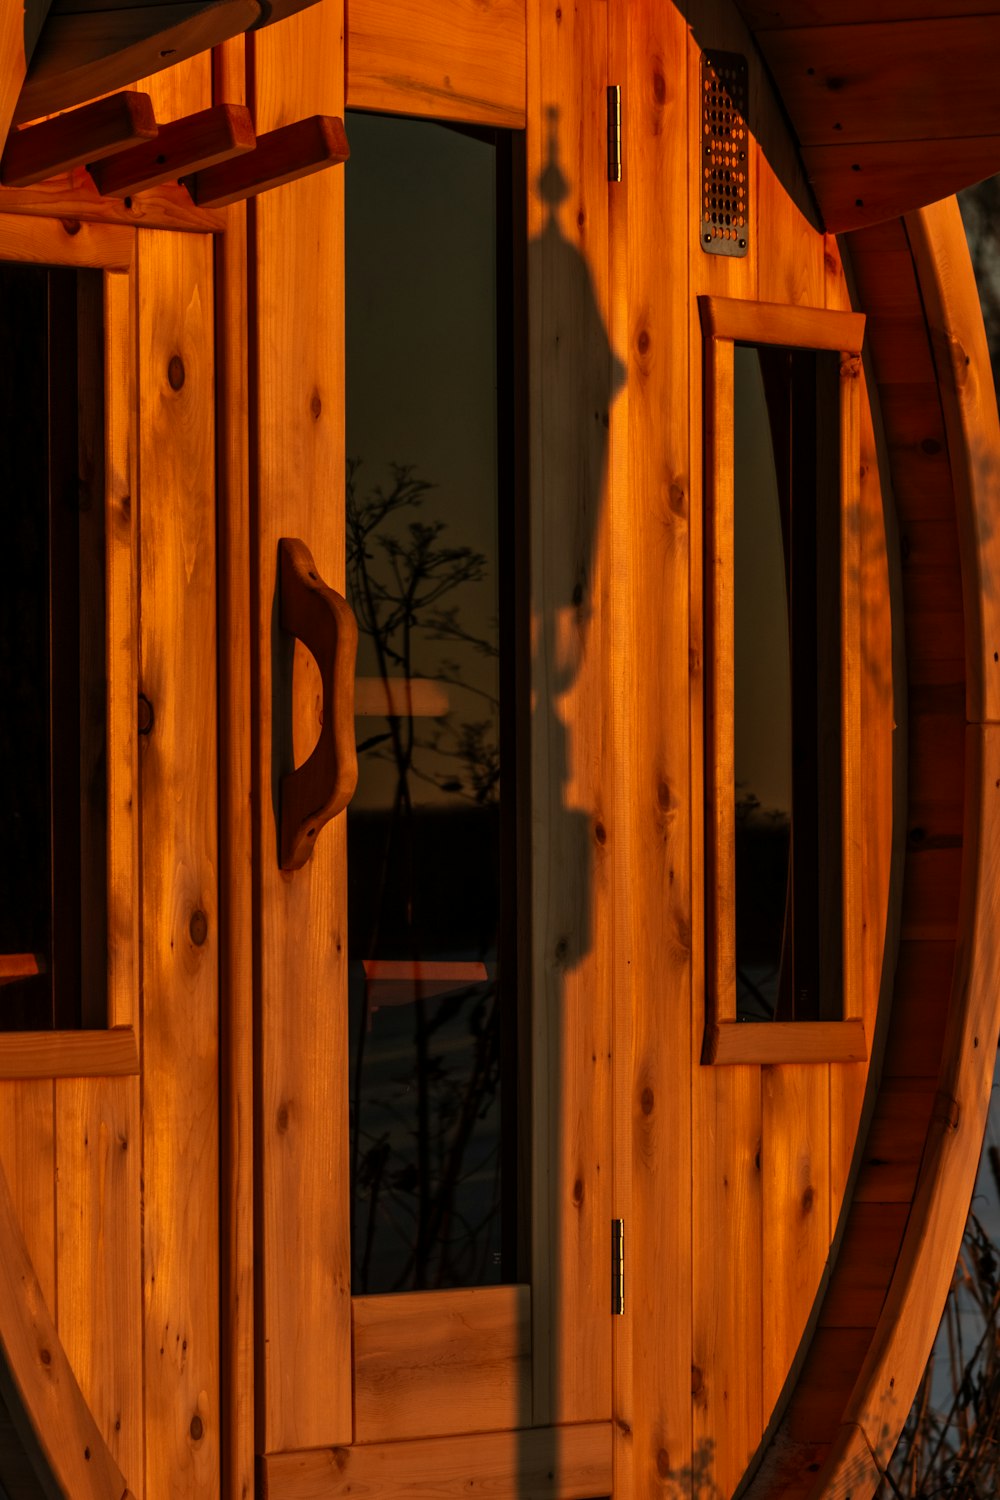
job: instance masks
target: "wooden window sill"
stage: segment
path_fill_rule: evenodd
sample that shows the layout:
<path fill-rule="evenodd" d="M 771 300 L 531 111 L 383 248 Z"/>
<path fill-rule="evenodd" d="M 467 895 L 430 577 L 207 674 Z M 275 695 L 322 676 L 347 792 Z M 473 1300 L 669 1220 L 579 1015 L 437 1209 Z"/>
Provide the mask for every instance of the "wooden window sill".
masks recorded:
<path fill-rule="evenodd" d="M 720 1021 L 706 1031 L 704 1062 L 711 1065 L 747 1064 L 751 1065 L 843 1063 L 866 1061 L 868 1054 L 864 1023 L 859 1018 L 842 1021 L 743 1022 Z"/>

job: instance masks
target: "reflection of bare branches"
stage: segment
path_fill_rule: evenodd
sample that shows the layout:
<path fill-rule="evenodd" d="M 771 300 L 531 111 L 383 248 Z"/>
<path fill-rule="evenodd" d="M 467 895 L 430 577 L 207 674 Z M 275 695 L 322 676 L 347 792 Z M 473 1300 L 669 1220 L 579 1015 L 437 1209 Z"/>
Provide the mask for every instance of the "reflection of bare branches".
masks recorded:
<path fill-rule="evenodd" d="M 411 715 L 386 715 L 385 726 L 358 744 L 358 752 L 388 765 L 394 773 L 367 941 L 369 958 L 377 955 L 387 927 L 396 948 L 418 961 L 423 943 L 415 916 L 421 871 L 417 868 L 415 782 L 433 786 L 437 794 L 484 810 L 499 801 L 499 705 L 495 695 L 468 678 L 459 660 L 449 660 L 425 674 L 417 669 L 422 644 L 446 642 L 462 653 L 496 658 L 497 644 L 470 632 L 450 595 L 487 577 L 486 556 L 469 547 L 448 545 L 445 524 L 413 518 L 433 487 L 406 465 L 391 465 L 391 484 L 359 493 L 359 460 L 351 460 L 347 472 L 347 578 L 360 630 L 370 640 L 382 682 L 428 675 L 482 698 L 490 717 L 460 724 L 443 714 L 428 734 Z M 361 1105 L 368 1020 L 367 998 L 359 998 L 352 1096 L 352 1231 L 358 1291 L 367 1291 L 380 1227 L 397 1237 L 393 1287 L 461 1284 L 476 1280 L 482 1231 L 495 1215 L 496 1198 L 480 1224 L 461 1209 L 457 1191 L 467 1176 L 473 1132 L 495 1105 L 500 1079 L 500 1026 L 496 984 L 429 1001 L 418 993 L 413 1002 L 412 1066 L 393 1084 L 414 1100 L 407 1110 L 396 1110 L 381 1096 L 376 1104 L 391 1128 L 372 1134 L 363 1126 Z M 368 1200 L 365 1244 L 359 1258 L 353 1223 L 359 1196 Z M 495 1189 L 499 1181 L 499 1148 L 480 1152 L 473 1169 L 480 1177 L 491 1161 Z M 387 913 L 390 885 L 402 872 L 402 910 Z M 456 1029 L 465 1019 L 470 1043 L 452 1063 Z"/>

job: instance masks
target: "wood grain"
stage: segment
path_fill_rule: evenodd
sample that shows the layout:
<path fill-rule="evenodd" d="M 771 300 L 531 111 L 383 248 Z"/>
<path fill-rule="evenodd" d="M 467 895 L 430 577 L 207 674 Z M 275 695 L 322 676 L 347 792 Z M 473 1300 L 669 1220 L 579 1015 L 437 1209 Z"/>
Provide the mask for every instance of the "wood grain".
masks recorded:
<path fill-rule="evenodd" d="M 513 128 L 524 128 L 526 87 L 525 0 L 426 0 L 418 9 L 404 0 L 352 0 L 347 15 L 347 56 L 346 89 L 348 107 L 377 110 Z"/>
<path fill-rule="evenodd" d="M 57 1148 L 59 1167 L 56 1207 L 58 1333 L 82 1392 L 112 1454 L 138 1500 L 143 1494 L 143 1355 L 139 1080 L 65 1079 L 55 1084 Z"/>
<path fill-rule="evenodd" d="M 964 670 L 961 627 L 957 648 L 920 618 L 926 600 L 953 586 L 958 564 L 953 498 L 938 393 L 927 381 L 927 353 L 913 362 L 910 382 L 898 349 L 927 348 L 927 330 L 903 227 L 888 225 L 852 236 L 851 263 L 863 305 L 877 313 L 868 323 L 873 369 L 893 372 L 893 382 L 878 385 L 891 478 L 902 536 L 902 559 L 894 579 L 886 564 L 887 526 L 871 525 L 878 513 L 868 476 L 862 474 L 862 502 L 867 518 L 862 560 L 870 666 L 887 661 L 886 642 L 892 635 L 897 708 L 883 671 L 867 671 L 866 726 L 903 718 L 898 640 L 905 627 L 910 729 L 909 757 L 910 817 L 900 809 L 896 766 L 905 743 L 898 728 L 891 760 L 866 754 L 864 794 L 876 840 L 863 901 L 876 918 L 889 907 L 882 995 L 893 985 L 892 1014 L 887 1037 L 873 1036 L 876 1055 L 884 1048 L 883 1087 L 874 1097 L 868 1141 L 859 1158 L 854 1197 L 843 1206 L 845 1290 L 835 1266 L 830 1285 L 831 1318 L 848 1318 L 855 1295 L 863 1296 L 868 1322 L 893 1282 L 891 1236 L 883 1247 L 881 1291 L 871 1262 L 865 1270 L 863 1218 L 886 1228 L 912 1192 L 915 1155 L 927 1161 L 928 1121 L 940 1061 L 960 916 L 955 899 L 961 876 L 964 831 L 955 827 L 955 809 L 963 798 Z M 774 1444 L 747 1497 L 779 1494 L 814 1499 L 843 1488 L 868 1495 L 876 1484 L 867 1436 L 847 1415 L 852 1388 L 865 1388 L 865 1363 L 880 1335 L 871 1328 L 819 1327 Z M 835 1213 L 851 1185 L 852 1119 L 858 1119 L 863 1078 L 857 1067 L 831 1070 L 831 1177 Z M 919 553 L 910 568 L 909 529 L 926 525 L 935 527 L 936 553 Z M 847 293 L 838 257 L 828 252 L 828 298 L 843 306 Z M 903 874 L 902 830 L 917 818 L 942 831 L 942 837 L 908 839 Z M 866 957 L 865 1016 L 873 1016 L 877 946 Z M 903 1413 L 910 1401 L 902 1365 L 894 1373 L 894 1399 Z M 898 802 L 888 868 L 884 832 L 888 805 Z M 922 1355 L 904 1373 L 911 1392 L 922 1369 Z M 936 1327 L 937 1312 L 918 1312 L 920 1326 Z M 903 935 L 895 967 L 892 952 L 901 925 Z M 872 1423 L 867 1434 L 895 1440 Z M 875 450 L 863 429 L 863 450 Z M 951 545 L 939 545 L 950 528 Z M 895 914 L 902 891 L 902 920 Z M 884 746 L 884 731 L 872 745 Z"/>
<path fill-rule="evenodd" d="M 976 15 L 963 14 L 885 22 L 875 19 L 832 26 L 806 27 L 761 33 L 761 44 L 803 147 L 860 142 L 889 142 L 997 135 L 1000 123 L 990 61 L 1000 43 L 1000 13 Z"/>
<path fill-rule="evenodd" d="M 6 259 L 42 264 L 101 268 L 128 272 L 134 261 L 135 233 L 122 226 L 84 224 L 56 219 L 37 219 L 0 212 L 0 249 Z M 5 192 L 0 192 L 0 210 L 4 209 L 8 200 Z"/>
<path fill-rule="evenodd" d="M 862 313 L 842 312 L 826 308 L 777 304 L 739 298 L 701 295 L 698 300 L 702 328 L 706 338 L 834 351 L 860 353 L 863 340 L 865 319 Z"/>
<path fill-rule="evenodd" d="M 608 14 L 599 0 L 559 13 L 533 0 L 528 15 L 529 52 L 538 49 L 528 100 L 528 363 L 531 526 L 532 694 L 535 706 L 531 742 L 531 1017 L 533 1420 L 536 1425 L 608 1418 L 611 1407 L 611 1339 L 608 1266 L 611 1218 L 611 1069 L 613 779 L 611 761 L 598 750 L 608 734 L 611 571 L 607 542 L 607 422 L 622 377 L 617 355 L 609 346 L 605 76 Z"/>
<path fill-rule="evenodd" d="M 0 188 L 0 213 L 63 221 L 65 233 L 79 233 L 79 225 L 99 225 L 172 229 L 197 233 L 218 233 L 223 227 L 223 219 L 216 211 L 195 206 L 186 188 L 168 183 L 122 200 L 102 197 L 89 173 L 82 166 L 26 188 Z"/>
<path fill-rule="evenodd" d="M 222 1491 L 227 1500 L 245 1500 L 254 1492 L 254 1369 L 253 950 L 253 812 L 248 790 L 252 787 L 251 578 L 247 244 L 246 208 L 240 204 L 225 210 L 226 229 L 215 245 L 218 494 L 220 854 L 220 982 L 222 1239 Z M 245 101 L 246 43 L 240 37 L 225 44 L 213 57 L 213 99 L 241 104 Z"/>
<path fill-rule="evenodd" d="M 253 150 L 194 172 L 186 183 L 198 207 L 219 208 L 346 162 L 349 152 L 343 122 L 338 116 L 316 114 L 259 135 Z"/>
<path fill-rule="evenodd" d="M 0 161 L 0 178 L 5 186 L 25 186 L 91 161 L 97 161 L 124 148 L 156 136 L 157 130 L 154 113 L 148 96 L 136 91 L 123 91 L 68 113 L 11 133 Z"/>
<path fill-rule="evenodd" d="M 816 1064 L 833 1062 L 842 1063 L 864 1061 L 869 1055 L 863 1020 L 854 1019 L 841 1022 L 806 1021 L 751 1023 L 729 1020 L 721 1021 L 706 1039 L 705 1061 L 720 1065 L 735 1064 Z"/>
<path fill-rule="evenodd" d="M 1000 423 L 977 288 L 957 203 L 952 199 L 907 218 L 906 226 L 924 299 L 938 377 L 957 509 L 966 618 L 965 629 L 970 641 L 966 678 L 967 714 L 970 721 L 1000 721 L 1000 535 L 992 521 L 1000 495 Z"/>
<path fill-rule="evenodd" d="M 259 1022 L 258 1054 L 260 1211 L 258 1360 L 259 1444 L 267 1451 L 350 1442 L 352 1432 L 347 1033 L 346 842 L 343 818 L 327 828 L 325 845 L 306 867 L 290 876 L 279 871 L 273 801 L 276 790 L 272 760 L 272 704 L 291 690 L 285 667 L 271 657 L 278 538 L 297 535 L 306 540 L 325 579 L 342 590 L 344 575 L 343 343 L 344 339 L 343 173 L 319 173 L 259 197 L 251 217 L 254 315 L 251 337 L 252 482 L 255 487 L 254 595 L 259 721 L 255 726 Z M 263 134 L 295 115 L 343 113 L 342 6 L 329 0 L 255 36 L 256 125 Z M 303 648 L 296 648 L 295 730 L 309 747 L 317 737 L 317 685 Z M 294 473 L 310 475 L 308 486 L 288 483 Z M 309 230 L 289 236 L 290 217 Z"/>
<path fill-rule="evenodd" d="M 969 725 L 967 742 L 969 798 L 966 829 L 970 876 L 966 884 L 961 924 L 964 941 L 955 978 L 936 1104 L 900 1256 L 868 1355 L 844 1419 L 861 1427 L 874 1454 L 884 1461 L 892 1451 L 929 1353 L 961 1241 L 968 1204 L 974 1185 L 992 1085 L 993 1058 L 997 1042 L 996 990 L 1000 980 L 1000 949 L 997 942 L 1000 873 L 1000 728 L 991 725 Z"/>
<path fill-rule="evenodd" d="M 764 1147 L 760 1068 L 719 1069 L 700 1066 L 707 1005 L 701 955 L 707 952 L 707 855 L 704 840 L 711 837 L 708 815 L 701 816 L 711 755 L 706 718 L 714 656 L 706 623 L 710 607 L 702 557 L 708 553 L 708 429 L 709 413 L 702 330 L 693 316 L 688 326 L 688 381 L 691 389 L 689 447 L 691 510 L 690 615 L 693 661 L 705 666 L 691 674 L 690 707 L 692 722 L 692 961 L 692 1237 L 691 1466 L 702 1484 L 732 1494 L 761 1435 L 763 1424 L 763 1202 L 760 1164 Z M 689 19 L 694 23 L 687 47 L 688 149 L 700 161 L 702 122 L 700 38 L 709 38 L 714 47 L 750 55 L 749 98 L 752 119 L 760 97 L 760 67 L 733 9 L 714 0 L 703 0 Z M 748 254 L 742 260 L 706 254 L 694 236 L 689 236 L 690 294 L 748 301 L 759 298 L 759 266 L 772 249 L 759 220 L 750 226 Z M 700 177 L 689 172 L 688 222 L 700 217 Z M 759 179 L 760 152 L 754 143 L 749 160 L 751 196 Z M 740 1296 L 717 1295 L 738 1264 Z M 673 1466 L 683 1475 L 685 1458 Z"/>
<path fill-rule="evenodd" d="M 3 1167 L 17 1220 L 47 1307 L 56 1315 L 55 1177 L 55 1106 L 54 1085 L 49 1079 L 38 1079 L 0 1082 L 0 1163 Z"/>
<path fill-rule="evenodd" d="M 278 853 L 283 871 L 296 871 L 312 856 L 320 830 L 347 806 L 355 793 L 358 777 L 354 716 L 354 676 L 358 639 L 358 623 L 344 596 L 323 582 L 309 548 L 299 539 L 285 538 L 279 540 L 279 618 L 282 630 L 308 648 L 318 668 L 322 686 L 321 728 L 316 744 L 306 761 L 281 776 Z"/>
<path fill-rule="evenodd" d="M 353 1300 L 354 1374 L 354 1441 L 364 1443 L 473 1432 L 478 1433 L 523 1427 L 531 1412 L 531 1294 L 527 1285 L 357 1298 Z"/>
<path fill-rule="evenodd" d="M 24 25 L 24 12 L 21 6 L 7 5 L 0 13 L 0 151 L 2 151 L 23 82 L 26 68 Z"/>
<path fill-rule="evenodd" d="M 154 707 L 154 731 L 143 739 L 141 765 L 143 881 L 143 1126 L 146 1487 L 148 1495 L 188 1489 L 210 1497 L 218 1494 L 220 1448 L 218 1046 L 216 607 L 211 240 L 143 231 L 139 238 L 139 468 L 141 491 L 141 689 Z"/>
<path fill-rule="evenodd" d="M 765 1421 L 770 1417 L 794 1362 L 812 1311 L 831 1245 L 829 1121 L 830 1096 L 828 1070 L 788 1065 L 765 1068 L 762 1078 L 763 1147 L 761 1172 L 763 1253 L 763 1347 L 762 1410 Z"/>
<path fill-rule="evenodd" d="M 611 1427 L 608 1422 L 402 1442 L 266 1456 L 263 1463 L 265 1500 L 336 1500 L 340 1497 L 360 1496 L 367 1500 L 390 1500 L 410 1496 L 438 1500 L 456 1500 L 472 1491 L 497 1500 L 514 1493 L 538 1500 L 588 1500 L 595 1495 L 610 1494 L 612 1488 Z"/>
<path fill-rule="evenodd" d="M 705 730 L 706 754 L 705 770 L 706 976 L 705 1060 L 717 1060 L 722 1036 L 736 1020 L 735 715 L 734 526 L 734 356 L 732 339 L 710 336 L 706 338 L 704 364 L 704 428 L 705 438 L 704 561 L 706 677 Z M 716 322 L 709 302 L 700 302 L 703 325 Z"/>
<path fill-rule="evenodd" d="M 138 688 L 138 607 L 136 351 L 136 297 L 134 276 L 112 271 L 104 276 L 103 295 L 104 348 L 104 533 L 106 713 L 108 754 L 106 763 L 107 841 L 108 1026 L 138 1030 L 139 952 L 138 757 L 136 711 Z"/>
<path fill-rule="evenodd" d="M 189 0 L 155 6 L 139 3 L 80 13 L 54 6 L 47 18 L 13 114 L 17 123 L 37 119 L 122 87 L 143 74 L 155 74 L 169 57 L 176 63 L 195 56 L 252 26 L 262 14 L 257 0 Z"/>
<path fill-rule="evenodd" d="M 803 154 L 809 180 L 822 207 L 825 224 L 831 233 L 842 233 L 908 213 L 928 203 L 933 203 L 995 172 L 1000 166 L 1000 120 L 989 134 L 962 138 L 874 141 L 809 146 Z"/>
<path fill-rule="evenodd" d="M 20 1231 L 5 1174 L 0 1171 L 0 1239 L 5 1249 L 0 1261 L 0 1386 L 5 1406 L 46 1494 L 60 1493 L 86 1500 L 132 1500 L 127 1485 L 99 1430 L 74 1377 Z"/>
<path fill-rule="evenodd" d="M 139 1051 L 136 1032 L 132 1027 L 118 1027 L 104 1031 L 82 1031 L 6 1033 L 0 1036 L 0 1079 L 122 1076 L 139 1073 Z"/>
<path fill-rule="evenodd" d="M 862 377 L 861 358 L 854 345 L 845 343 L 840 353 L 839 391 L 840 553 L 840 631 L 841 791 L 842 905 L 842 1012 L 845 1022 L 863 1020 L 862 869 L 864 858 L 864 830 L 861 777 L 863 753 L 861 707 L 865 666 L 862 660 L 862 572 L 861 425 L 860 410 Z"/>
<path fill-rule="evenodd" d="M 762 1417 L 768 1423 L 787 1383 L 794 1379 L 830 1249 L 832 1214 L 830 1142 L 836 1124 L 831 1115 L 831 1086 L 841 1066 L 785 1063 L 761 1071 L 762 1144 L 761 1161 L 763 1286 L 762 1291 Z M 757 292 L 762 301 L 810 307 L 825 306 L 828 247 L 809 208 L 801 163 L 784 130 L 765 132 L 779 113 L 769 91 L 762 88 L 757 117 L 761 149 L 758 165 L 758 208 L 776 252 L 760 257 Z"/>
<path fill-rule="evenodd" d="M 101 194 L 121 197 L 175 180 L 188 173 L 200 171 L 254 149 L 256 139 L 250 114 L 245 106 L 222 103 L 162 126 L 154 141 L 136 144 L 88 167 Z"/>

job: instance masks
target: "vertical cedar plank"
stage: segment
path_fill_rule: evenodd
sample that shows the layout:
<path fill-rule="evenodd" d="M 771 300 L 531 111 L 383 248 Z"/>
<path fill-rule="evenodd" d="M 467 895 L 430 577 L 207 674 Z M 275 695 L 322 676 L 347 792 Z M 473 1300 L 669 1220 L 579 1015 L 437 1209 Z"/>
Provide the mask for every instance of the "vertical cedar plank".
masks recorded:
<path fill-rule="evenodd" d="M 692 881 L 702 879 L 691 850 L 689 569 L 691 565 L 689 434 L 688 83 L 685 22 L 675 6 L 625 6 L 628 31 L 623 97 L 624 180 L 611 189 L 615 230 L 627 214 L 627 260 L 618 346 L 628 366 L 628 404 L 612 434 L 626 446 L 622 466 L 615 460 L 614 533 L 616 540 L 616 688 L 621 706 L 615 734 L 622 749 L 618 807 L 617 928 L 619 1011 L 629 1017 L 616 1067 L 616 1108 L 623 1173 L 630 1182 L 626 1220 L 627 1265 L 625 1330 L 615 1332 L 619 1394 L 615 1440 L 616 1490 L 642 1500 L 684 1494 L 691 1486 L 691 1073 Z M 617 268 L 624 247 L 615 243 L 612 264 Z"/>
<path fill-rule="evenodd" d="M 831 1065 L 766 1067 L 763 1071 L 762 1105 L 763 1117 L 762 1181 L 763 1232 L 763 1418 L 768 1421 L 794 1361 L 811 1313 L 830 1247 L 829 1102 Z"/>
<path fill-rule="evenodd" d="M 279 871 L 276 849 L 272 772 L 272 736 L 283 737 L 284 725 L 272 722 L 272 703 L 287 702 L 288 683 L 271 680 L 277 542 L 283 535 L 303 538 L 328 584 L 344 588 L 344 330 L 343 169 L 336 168 L 264 194 L 252 208 L 257 386 L 249 395 L 256 408 L 256 539 L 259 712 L 257 727 L 260 1038 L 261 1276 L 258 1378 L 263 1447 L 268 1451 L 350 1442 L 352 1437 L 346 967 L 346 837 L 343 817 L 325 829 L 310 863 L 292 875 Z M 262 134 L 300 116 L 343 111 L 343 7 L 340 0 L 321 3 L 255 36 L 256 128 Z M 297 646 L 294 691 L 299 760 L 317 735 L 317 692 L 307 653 Z"/>
<path fill-rule="evenodd" d="M 621 375 L 608 339 L 608 191 L 606 161 L 607 6 L 596 0 L 559 8 L 533 0 L 528 7 L 528 227 L 533 693 L 532 767 L 533 1053 L 534 1180 L 532 1288 L 535 1426 L 607 1418 L 611 1409 L 610 1244 L 611 1194 L 611 854 L 615 840 L 609 712 L 609 567 L 606 508 L 609 407 Z"/>
<path fill-rule="evenodd" d="M 630 776 L 624 760 L 614 781 L 614 949 L 612 1109 L 612 1213 L 629 1227 L 635 1225 L 631 1150 L 632 1110 L 631 1065 L 634 1021 L 630 968 L 633 942 L 630 905 L 623 898 L 626 885 L 621 876 L 629 870 L 631 842 L 628 826 Z M 636 1439 L 636 1397 L 643 1384 L 635 1379 L 635 1320 L 628 1315 L 612 1319 L 612 1413 L 613 1495 L 633 1495 L 636 1491 L 636 1450 L 643 1438 Z M 629 340 L 629 288 L 630 284 L 628 188 L 632 168 L 623 166 L 622 183 L 609 185 L 608 210 L 609 261 L 608 320 L 610 345 L 626 357 Z M 608 80 L 621 85 L 623 149 L 627 155 L 631 148 L 628 73 L 632 31 L 637 20 L 628 4 L 615 0 L 608 6 Z M 615 518 L 629 497 L 629 392 L 627 383 L 612 405 L 609 417 L 609 504 Z M 624 733 L 623 696 L 631 671 L 624 631 L 616 614 L 611 639 L 611 692 L 614 705 L 613 733 L 620 744 Z M 622 526 L 615 524 L 609 529 L 609 562 L 613 576 L 627 584 L 629 576 L 629 543 Z"/>
<path fill-rule="evenodd" d="M 249 1500 L 254 1488 L 253 1149 L 252 808 L 247 792 L 251 782 L 251 705 L 250 660 L 252 622 L 250 587 L 247 271 L 247 205 L 238 202 L 224 210 L 226 231 L 215 240 L 219 510 L 220 710 L 220 945 L 222 1080 L 223 1115 L 221 1123 L 223 1231 L 222 1242 L 223 1493 L 227 1500 Z M 240 35 L 214 53 L 213 96 L 216 103 L 245 103 L 245 39 Z"/>
<path fill-rule="evenodd" d="M 55 1189 L 55 1151 L 54 1084 L 47 1080 L 0 1081 L 0 1162 L 6 1175 L 14 1207 L 37 1278 L 54 1321 L 56 1316 Z"/>
<path fill-rule="evenodd" d="M 692 1137 L 692 1294 L 693 1328 L 692 1371 L 693 1433 L 691 1473 L 696 1485 L 732 1494 L 762 1432 L 762 1206 L 761 1183 L 762 1121 L 759 1067 L 708 1067 L 700 1065 L 705 1013 L 704 963 L 697 961 L 693 969 L 691 1059 L 693 1074 Z M 688 143 L 692 168 L 689 185 L 688 224 L 700 221 L 701 159 L 701 45 L 741 52 L 749 59 L 751 123 L 759 117 L 762 97 L 761 69 L 754 49 L 733 8 L 722 0 L 694 0 L 687 9 L 691 30 L 688 46 Z M 701 330 L 695 317 L 689 333 L 691 402 L 690 440 L 692 473 L 691 600 L 692 658 L 701 658 L 703 467 L 703 356 Z M 759 246 L 764 244 L 759 216 L 750 229 L 748 255 L 739 259 L 704 254 L 695 232 L 688 233 L 692 300 L 703 292 L 757 299 Z M 696 956 L 705 953 L 703 839 L 708 829 L 701 815 L 703 772 L 701 672 L 691 678 L 693 780 L 692 943 Z M 752 138 L 749 164 L 751 201 L 755 198 L 760 172 L 760 148 Z"/>
<path fill-rule="evenodd" d="M 141 684 L 156 717 L 141 752 L 143 883 L 143 1122 L 146 1490 L 149 1495 L 218 1495 L 220 1450 L 218 1293 L 219 1281 L 216 642 L 212 244 L 207 237 L 138 231 L 139 317 Z"/>
<path fill-rule="evenodd" d="M 769 1067 L 762 1074 L 763 1352 L 762 1416 L 766 1423 L 795 1360 L 827 1260 L 831 1231 L 829 1163 L 830 1066 L 821 1065 Z M 806 197 L 802 172 L 785 132 L 781 129 L 780 178 L 764 150 L 758 160 L 758 210 L 769 251 L 759 257 L 758 294 L 762 301 L 823 307 L 825 290 L 823 237 L 799 206 Z M 778 107 L 766 89 L 760 106 L 776 119 Z"/>
<path fill-rule="evenodd" d="M 58 1080 L 55 1085 L 59 1170 L 57 1212 L 58 1331 L 67 1356 L 95 1420 L 137 1500 L 143 1495 L 142 1313 L 140 1191 L 139 1081 L 135 1078 Z"/>

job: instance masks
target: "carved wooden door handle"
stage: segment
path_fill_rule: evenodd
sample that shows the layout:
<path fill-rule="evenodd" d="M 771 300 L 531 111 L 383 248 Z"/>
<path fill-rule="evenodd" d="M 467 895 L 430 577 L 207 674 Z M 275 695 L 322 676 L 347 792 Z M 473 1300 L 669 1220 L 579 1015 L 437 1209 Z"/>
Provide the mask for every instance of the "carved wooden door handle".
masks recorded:
<path fill-rule="evenodd" d="M 322 679 L 322 723 L 319 738 L 308 760 L 280 780 L 279 859 L 282 870 L 300 869 L 311 855 L 320 828 L 348 805 L 356 787 L 358 775 L 354 723 L 354 673 L 358 636 L 356 618 L 343 596 L 322 582 L 308 548 L 301 540 L 284 538 L 279 541 L 280 622 L 282 629 L 302 641 L 315 657 Z"/>

